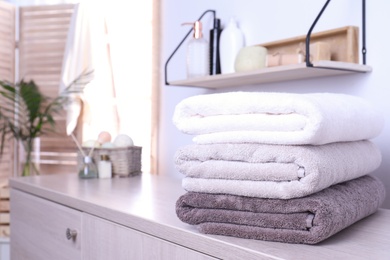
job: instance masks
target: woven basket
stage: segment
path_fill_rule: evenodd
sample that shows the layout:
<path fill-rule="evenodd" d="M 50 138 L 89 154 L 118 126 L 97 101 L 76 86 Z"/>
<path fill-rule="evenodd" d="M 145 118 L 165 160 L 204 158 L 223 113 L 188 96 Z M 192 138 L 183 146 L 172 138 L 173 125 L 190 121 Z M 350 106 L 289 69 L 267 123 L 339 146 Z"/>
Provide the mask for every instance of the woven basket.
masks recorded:
<path fill-rule="evenodd" d="M 97 164 L 100 160 L 100 156 L 104 154 L 108 155 L 112 164 L 112 171 L 113 175 L 125 177 L 137 175 L 141 173 L 141 157 L 142 147 L 134 146 L 129 147 L 113 148 L 108 149 L 106 148 L 95 148 L 92 155 L 93 161 Z M 78 151 L 78 165 L 82 165 L 83 161 L 83 157 L 80 151 Z M 92 148 L 84 148 L 83 146 L 83 151 L 87 156 Z"/>

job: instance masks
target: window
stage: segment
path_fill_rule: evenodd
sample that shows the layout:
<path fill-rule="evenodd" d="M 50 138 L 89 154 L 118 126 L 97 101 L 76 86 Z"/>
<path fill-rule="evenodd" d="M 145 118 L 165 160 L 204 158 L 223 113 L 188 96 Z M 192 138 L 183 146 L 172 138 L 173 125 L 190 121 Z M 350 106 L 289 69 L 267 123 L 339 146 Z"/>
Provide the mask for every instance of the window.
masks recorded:
<path fill-rule="evenodd" d="M 109 130 L 113 136 L 120 133 L 128 134 L 134 141 L 135 145 L 143 147 L 142 162 L 144 172 L 156 172 L 156 151 L 158 112 L 158 94 L 159 74 L 158 70 L 159 52 L 158 36 L 159 24 L 159 8 L 158 1 L 153 0 L 141 1 L 121 1 L 83 1 L 79 4 L 88 4 L 91 12 L 104 13 L 104 16 L 97 16 L 93 19 L 103 19 L 102 21 L 94 20 L 106 27 L 100 27 L 106 32 L 105 41 L 98 44 L 105 44 L 110 57 L 103 62 L 109 61 L 109 67 L 100 71 L 109 72 L 111 77 L 107 82 L 113 85 L 108 96 L 107 85 L 101 81 L 93 82 L 101 91 L 88 86 L 85 90 L 83 113 L 78 120 L 78 127 L 81 131 L 82 140 L 95 139 L 100 131 Z M 73 10 L 73 4 L 62 4 L 60 5 L 44 5 L 20 8 L 20 61 L 19 78 L 34 79 L 44 92 L 53 96 L 59 93 L 58 88 L 61 76 L 62 58 L 59 54 L 64 52 L 67 32 Z M 41 155 L 45 154 L 48 139 L 50 139 L 50 154 L 54 151 L 69 157 L 69 152 L 76 149 L 70 138 L 65 135 L 59 136 L 41 137 Z M 62 157 L 54 160 L 54 165 L 43 171 L 52 172 L 57 172 L 56 167 L 72 159 Z M 65 122 L 66 114 L 57 118 L 60 131 L 65 132 Z M 34 0 L 28 1 L 19 1 L 24 4 L 34 4 Z M 42 166 L 50 161 L 40 158 Z M 91 46 L 87 42 L 83 42 L 88 50 Z M 99 63 L 98 57 L 94 56 L 95 62 Z M 110 105 L 112 111 L 104 110 Z M 99 79 L 103 73 L 101 73 L 95 78 Z M 53 8 L 62 9 L 54 12 Z M 74 1 L 59 1 L 63 2 L 76 2 Z M 56 54 L 52 53 L 55 48 Z"/>

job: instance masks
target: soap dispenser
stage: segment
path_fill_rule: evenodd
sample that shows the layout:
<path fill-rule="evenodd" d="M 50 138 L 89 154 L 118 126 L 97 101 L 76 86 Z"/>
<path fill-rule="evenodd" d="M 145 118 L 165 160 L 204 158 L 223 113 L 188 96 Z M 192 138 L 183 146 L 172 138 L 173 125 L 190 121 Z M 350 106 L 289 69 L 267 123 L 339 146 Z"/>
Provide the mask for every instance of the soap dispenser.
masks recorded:
<path fill-rule="evenodd" d="M 192 25 L 194 33 L 193 34 L 193 38 L 189 40 L 187 47 L 187 55 L 186 59 L 187 67 L 187 77 L 192 78 L 204 76 L 209 75 L 209 46 L 207 40 L 203 38 L 202 27 L 202 23 L 199 21 L 192 23 L 183 23 L 183 25 Z"/>
<path fill-rule="evenodd" d="M 221 26 L 220 19 L 216 18 L 214 18 L 213 28 L 210 31 L 209 43 L 210 48 L 209 51 L 210 61 L 209 59 L 210 65 L 210 70 L 209 74 L 212 75 L 219 74 L 221 73 L 220 56 L 219 44 L 220 36 L 222 31 Z"/>

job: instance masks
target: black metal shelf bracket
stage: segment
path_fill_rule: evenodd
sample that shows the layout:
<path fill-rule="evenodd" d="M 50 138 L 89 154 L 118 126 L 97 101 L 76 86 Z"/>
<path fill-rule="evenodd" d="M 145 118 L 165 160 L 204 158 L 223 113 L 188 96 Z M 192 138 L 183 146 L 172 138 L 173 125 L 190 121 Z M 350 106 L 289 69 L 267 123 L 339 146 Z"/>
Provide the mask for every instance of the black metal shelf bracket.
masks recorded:
<path fill-rule="evenodd" d="M 165 83 L 166 85 L 170 85 L 168 81 L 168 65 L 170 61 L 175 54 L 187 38 L 193 30 L 192 27 L 181 41 L 179 44 L 174 50 L 167 60 L 165 64 Z M 214 10 L 207 10 L 196 20 L 201 20 L 206 14 L 210 12 L 213 13 L 213 17 L 215 21 L 216 15 L 216 11 Z"/>
<path fill-rule="evenodd" d="M 366 65 L 366 55 L 367 51 L 366 46 L 366 1 L 364 0 L 362 0 L 362 50 L 363 64 Z"/>
<path fill-rule="evenodd" d="M 327 7 L 330 1 L 331 0 L 327 0 L 311 26 L 307 34 L 306 39 L 306 67 L 314 67 L 312 63 L 310 61 L 310 40 L 311 34 L 315 26 L 322 15 L 324 11 Z M 363 64 L 366 65 L 366 55 L 367 51 L 366 46 L 366 1 L 362 0 L 362 54 Z M 325 68 L 326 70 L 325 66 L 320 68 Z"/>
<path fill-rule="evenodd" d="M 330 1 L 331 0 L 327 0 L 325 4 L 322 8 L 320 12 L 315 19 L 308 32 L 306 38 L 306 67 L 313 67 L 313 65 L 310 61 L 310 40 L 311 34 L 315 26 L 320 18 L 327 7 Z"/>

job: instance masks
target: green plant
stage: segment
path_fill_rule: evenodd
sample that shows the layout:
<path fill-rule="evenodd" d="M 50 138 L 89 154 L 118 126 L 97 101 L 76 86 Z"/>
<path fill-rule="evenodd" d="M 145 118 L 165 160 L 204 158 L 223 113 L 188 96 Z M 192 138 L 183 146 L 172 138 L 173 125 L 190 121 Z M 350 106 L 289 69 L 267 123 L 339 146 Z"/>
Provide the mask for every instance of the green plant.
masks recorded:
<path fill-rule="evenodd" d="M 92 72 L 84 73 L 76 79 L 56 98 L 51 98 L 43 94 L 33 80 L 27 82 L 22 80 L 16 84 L 0 81 L 0 133 L 1 137 L 0 155 L 3 151 L 6 138 L 13 138 L 22 144 L 25 150 L 26 156 L 23 168 L 22 176 L 30 175 L 32 171 L 38 174 L 37 170 L 32 162 L 31 154 L 32 152 L 34 139 L 44 134 L 48 131 L 54 131 L 55 123 L 54 116 L 65 108 L 71 93 L 82 93 L 84 85 L 88 82 Z"/>

